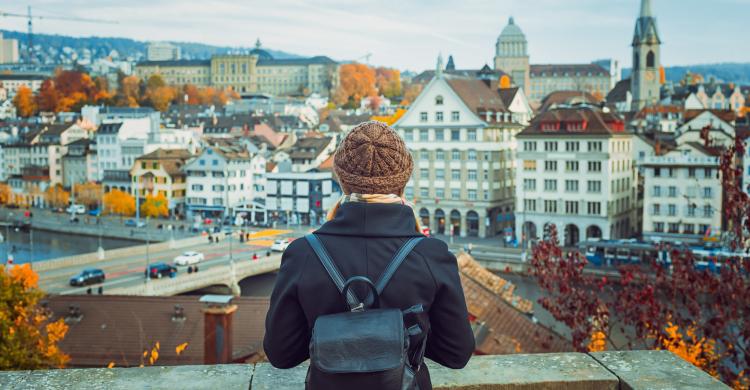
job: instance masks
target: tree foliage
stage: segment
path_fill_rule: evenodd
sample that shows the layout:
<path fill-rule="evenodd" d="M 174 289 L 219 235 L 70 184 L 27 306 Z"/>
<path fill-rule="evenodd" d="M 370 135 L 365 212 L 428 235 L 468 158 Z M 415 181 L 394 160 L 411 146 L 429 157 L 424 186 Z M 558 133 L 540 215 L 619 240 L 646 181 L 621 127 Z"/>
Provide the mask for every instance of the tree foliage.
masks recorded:
<path fill-rule="evenodd" d="M 96 82 L 86 73 L 75 70 L 63 70 L 57 72 L 54 77 L 48 79 L 43 82 L 36 97 L 35 102 L 40 111 L 62 112 L 71 111 L 79 111 L 82 106 L 88 104 L 96 104 L 107 100 L 111 97 L 106 85 L 106 81 L 100 80 Z"/>
<path fill-rule="evenodd" d="M 55 208 L 65 207 L 69 204 L 70 198 L 70 193 L 64 189 L 61 184 L 52 186 L 48 187 L 44 194 L 45 199 L 46 203 Z"/>
<path fill-rule="evenodd" d="M 402 92 L 402 88 L 399 70 L 382 67 L 375 68 L 376 78 L 376 87 L 379 93 L 384 96 L 390 98 L 401 96 Z"/>
<path fill-rule="evenodd" d="M 103 196 L 103 213 L 107 214 L 123 216 L 131 216 L 135 214 L 135 198 L 126 192 L 116 189 L 114 189 L 107 193 Z"/>
<path fill-rule="evenodd" d="M 74 195 L 75 197 L 76 203 L 82 204 L 88 207 L 93 207 L 99 205 L 102 201 L 102 185 L 94 182 L 86 183 L 75 185 L 74 189 L 75 191 Z"/>
<path fill-rule="evenodd" d="M 414 83 L 408 85 L 404 90 L 403 98 L 401 102 L 401 106 L 407 106 L 411 104 L 419 95 L 423 89 L 423 85 Z"/>
<path fill-rule="evenodd" d="M 11 203 L 12 199 L 12 189 L 9 185 L 4 183 L 0 183 L 0 205 L 7 205 Z"/>
<path fill-rule="evenodd" d="M 147 195 L 145 201 L 141 205 L 140 211 L 143 216 L 154 218 L 163 217 L 169 216 L 169 204 L 167 199 L 164 195 L 160 194 L 154 195 Z"/>
<path fill-rule="evenodd" d="M 362 98 L 370 96 L 374 96 L 378 93 L 375 88 L 376 78 L 375 70 L 364 64 L 355 63 L 345 64 L 340 66 L 339 75 L 339 86 L 334 95 L 334 101 L 340 106 L 345 106 L 351 108 L 358 107 Z"/>
<path fill-rule="evenodd" d="M 27 85 L 23 85 L 19 87 L 13 100 L 13 103 L 16 109 L 19 116 L 26 118 L 33 115 L 36 110 L 36 104 L 34 100 L 33 91 Z"/>
<path fill-rule="evenodd" d="M 0 265 L 0 336 L 0 370 L 24 370 L 48 368 L 63 368 L 70 358 L 60 350 L 58 344 L 64 337 L 68 329 L 62 318 L 54 322 L 50 321 L 51 314 L 38 303 L 45 294 L 37 287 L 38 275 L 32 271 L 28 264 L 8 267 Z"/>

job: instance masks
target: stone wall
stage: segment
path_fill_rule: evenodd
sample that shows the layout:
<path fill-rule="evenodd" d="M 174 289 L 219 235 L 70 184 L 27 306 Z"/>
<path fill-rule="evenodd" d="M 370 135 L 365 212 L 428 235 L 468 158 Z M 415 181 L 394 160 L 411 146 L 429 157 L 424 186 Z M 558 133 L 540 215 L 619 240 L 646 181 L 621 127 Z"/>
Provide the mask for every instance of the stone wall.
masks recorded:
<path fill-rule="evenodd" d="M 448 369 L 428 361 L 434 389 L 490 390 L 495 389 L 543 389 L 580 390 L 607 389 L 693 389 L 697 390 L 728 389 L 725 385 L 670 352 L 664 351 L 626 351 L 628 352 L 574 353 L 515 355 L 475 356 L 463 370 Z M 243 364 L 227 365 L 97 369 L 79 369 L 0 372 L 0 389 L 158 389 L 162 388 L 231 390 L 236 389 L 303 389 L 307 364 L 287 370 L 274 369 L 267 362 L 253 365 Z"/>

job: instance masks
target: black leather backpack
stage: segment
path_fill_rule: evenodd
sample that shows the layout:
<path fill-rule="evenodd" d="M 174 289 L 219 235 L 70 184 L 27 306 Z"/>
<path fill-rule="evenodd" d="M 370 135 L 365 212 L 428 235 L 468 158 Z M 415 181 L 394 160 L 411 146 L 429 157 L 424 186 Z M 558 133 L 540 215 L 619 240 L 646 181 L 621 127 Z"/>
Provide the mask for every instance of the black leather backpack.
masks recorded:
<path fill-rule="evenodd" d="M 415 377 L 422 363 L 427 333 L 423 323 L 414 319 L 425 312 L 420 304 L 403 311 L 393 308 L 379 308 L 379 297 L 393 275 L 405 258 L 423 237 L 411 238 L 400 248 L 377 281 L 373 282 L 365 276 L 355 276 L 345 279 L 318 238 L 310 233 L 306 238 L 341 294 L 345 304 L 345 312 L 320 316 L 315 320 L 310 343 L 310 363 L 306 380 L 306 389 L 348 389 L 367 390 L 371 389 L 398 390 L 417 389 Z M 371 291 L 365 300 L 359 300 L 351 287 L 353 283 L 365 283 Z M 411 344 L 413 353 L 409 354 Z"/>

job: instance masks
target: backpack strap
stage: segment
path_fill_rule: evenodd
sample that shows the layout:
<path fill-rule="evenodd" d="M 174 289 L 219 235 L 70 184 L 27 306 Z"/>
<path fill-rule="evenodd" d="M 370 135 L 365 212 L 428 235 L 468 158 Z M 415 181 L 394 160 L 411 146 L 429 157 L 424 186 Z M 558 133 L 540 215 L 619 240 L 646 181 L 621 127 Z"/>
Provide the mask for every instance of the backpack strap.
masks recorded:
<path fill-rule="evenodd" d="M 345 280 L 320 240 L 315 234 L 306 234 L 305 238 L 316 254 L 318 258 L 324 267 L 340 293 L 342 293 L 344 288 Z M 362 304 L 350 288 L 346 295 L 346 300 L 350 310 L 357 307 Z"/>
<path fill-rule="evenodd" d="M 413 237 L 406 241 L 394 256 L 375 284 L 376 291 L 380 296 L 389 282 L 392 276 L 403 262 L 406 257 L 421 240 L 426 237 Z"/>

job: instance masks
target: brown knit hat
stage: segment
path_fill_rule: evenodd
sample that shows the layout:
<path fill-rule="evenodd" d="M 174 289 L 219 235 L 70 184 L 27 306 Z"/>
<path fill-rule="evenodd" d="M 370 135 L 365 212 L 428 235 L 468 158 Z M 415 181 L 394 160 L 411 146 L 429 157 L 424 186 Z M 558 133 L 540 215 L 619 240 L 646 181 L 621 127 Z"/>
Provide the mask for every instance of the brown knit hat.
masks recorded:
<path fill-rule="evenodd" d="M 413 167 L 413 160 L 404 142 L 392 128 L 382 122 L 368 121 L 360 124 L 353 128 L 338 147 L 334 157 L 334 171 L 343 190 L 348 193 L 373 194 L 395 194 L 400 195 L 412 173 Z"/>

